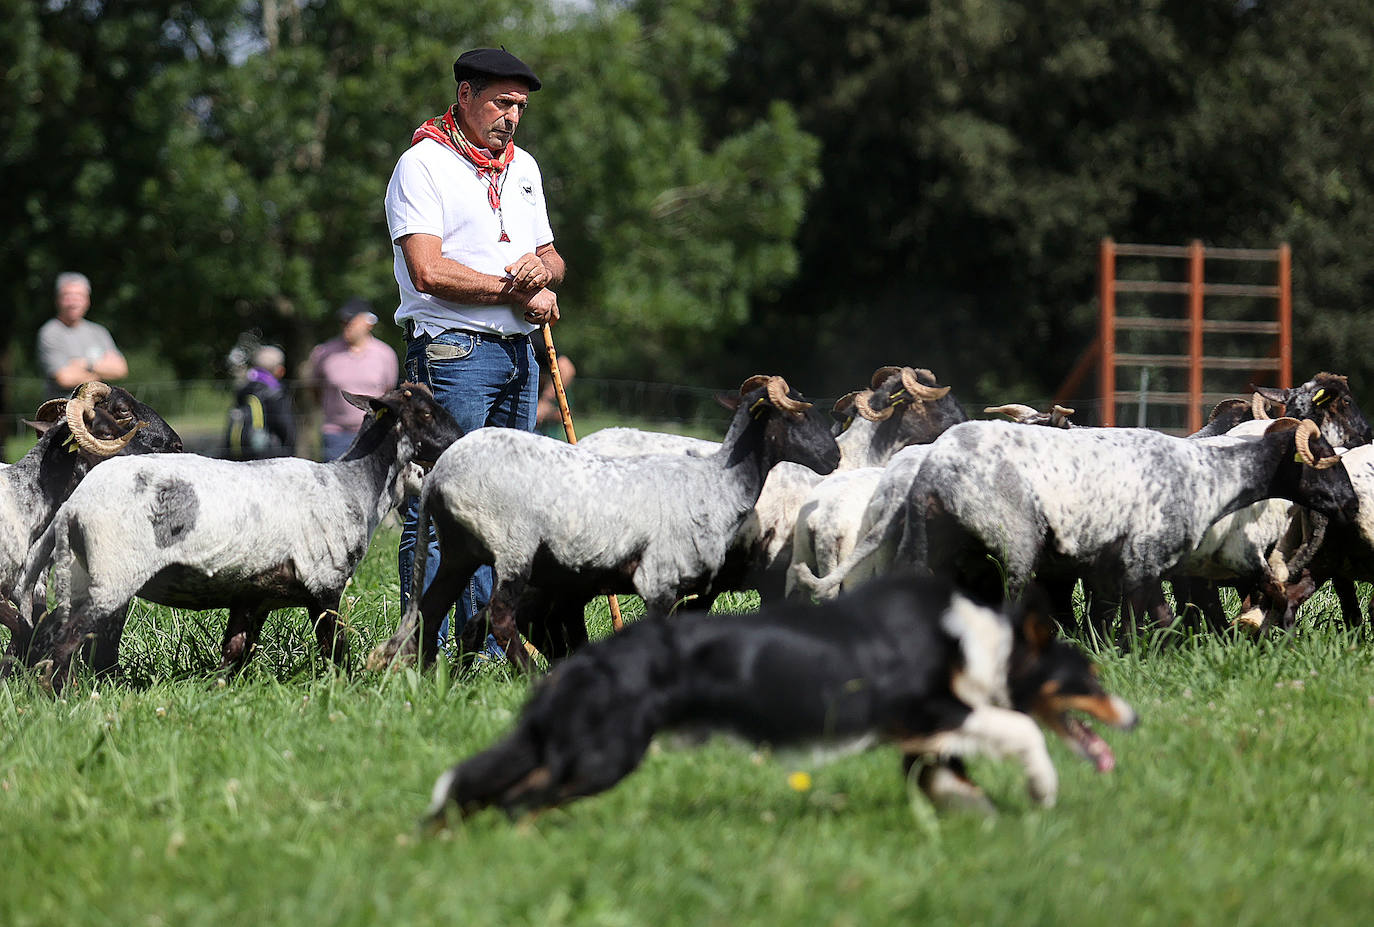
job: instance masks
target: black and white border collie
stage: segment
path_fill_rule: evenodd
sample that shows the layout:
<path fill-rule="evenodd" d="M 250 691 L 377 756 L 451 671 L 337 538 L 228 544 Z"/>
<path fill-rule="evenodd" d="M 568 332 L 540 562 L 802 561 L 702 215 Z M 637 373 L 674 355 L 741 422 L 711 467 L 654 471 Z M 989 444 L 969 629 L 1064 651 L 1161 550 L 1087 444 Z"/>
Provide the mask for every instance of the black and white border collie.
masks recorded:
<path fill-rule="evenodd" d="M 494 804 L 511 814 L 550 807 L 606 790 L 636 769 L 656 732 L 726 733 L 775 747 L 859 747 L 879 741 L 895 744 L 935 804 L 992 807 L 966 775 L 961 758 L 975 754 L 1014 758 L 1024 767 L 1032 800 L 1049 807 L 1057 797 L 1057 775 L 1035 717 L 1103 772 L 1114 767 L 1112 750 L 1077 715 L 1081 713 L 1127 730 L 1136 716 L 1124 701 L 1103 691 L 1092 663 L 1077 649 L 1056 639 L 1050 621 L 1036 608 L 997 611 L 975 604 L 939 581 L 914 577 L 888 577 L 821 605 L 781 604 L 748 614 L 641 621 L 572 655 L 538 684 L 512 732 L 498 743 L 449 769 L 435 783 L 428 821 L 441 825 L 449 800 L 465 815 Z"/>

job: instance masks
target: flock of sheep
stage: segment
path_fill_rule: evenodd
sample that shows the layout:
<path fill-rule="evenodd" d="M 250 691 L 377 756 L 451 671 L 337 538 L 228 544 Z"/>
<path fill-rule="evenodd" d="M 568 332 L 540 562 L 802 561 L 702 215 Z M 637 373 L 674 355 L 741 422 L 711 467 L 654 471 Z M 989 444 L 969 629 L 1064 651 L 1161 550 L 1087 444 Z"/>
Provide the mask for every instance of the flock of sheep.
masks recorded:
<path fill-rule="evenodd" d="M 1082 581 L 1089 621 L 1106 622 L 1120 605 L 1155 623 L 1174 621 L 1161 583 L 1171 582 L 1180 611 L 1218 627 L 1229 622 L 1217 598 L 1217 584 L 1235 585 L 1247 599 L 1241 620 L 1258 628 L 1291 623 L 1300 603 L 1327 579 L 1334 583 L 1348 621 L 1362 620 L 1353 583 L 1374 578 L 1374 454 L 1369 427 L 1342 377 L 1324 373 L 1291 390 L 1269 390 L 1221 404 L 1204 430 L 1184 439 L 1145 429 L 1075 427 L 1064 408 L 1042 414 L 1021 405 L 988 409 L 1015 420 L 973 420 L 928 370 L 885 366 L 825 415 L 777 376 L 751 377 L 731 400 L 733 418 L 721 443 L 609 428 L 573 445 L 511 429 L 484 429 L 465 435 L 423 386 L 404 385 L 380 397 L 349 397 L 370 414 L 354 445 L 341 461 L 320 463 L 294 458 L 232 463 L 183 453 L 174 429 L 124 390 L 91 383 L 37 410 L 38 445 L 20 461 L 0 469 L 0 623 L 11 632 L 4 668 L 35 667 L 56 688 L 68 681 L 78 652 L 96 673 L 113 670 L 131 598 L 191 609 L 228 608 L 222 667 L 234 671 L 248 659 L 271 609 L 306 607 L 323 654 L 341 661 L 347 643 L 336 622 L 340 597 L 380 521 L 405 495 L 419 492 L 422 528 L 432 526 L 441 547 L 439 572 L 428 589 L 412 595 L 399 627 L 367 660 L 373 668 L 437 655 L 439 622 L 474 566 L 489 563 L 496 573 L 487 618 L 464 631 L 469 646 L 485 639 L 488 625 L 515 665 L 530 664 L 521 634 L 552 661 L 586 643 L 585 606 L 594 595 L 629 592 L 643 597 L 649 620 L 709 607 L 723 590 L 757 589 L 763 600 L 829 598 L 883 572 L 912 569 L 941 575 L 981 601 L 1019 595 L 1032 577 L 1047 590 L 1065 627 L 1074 622 L 1073 589 Z"/>

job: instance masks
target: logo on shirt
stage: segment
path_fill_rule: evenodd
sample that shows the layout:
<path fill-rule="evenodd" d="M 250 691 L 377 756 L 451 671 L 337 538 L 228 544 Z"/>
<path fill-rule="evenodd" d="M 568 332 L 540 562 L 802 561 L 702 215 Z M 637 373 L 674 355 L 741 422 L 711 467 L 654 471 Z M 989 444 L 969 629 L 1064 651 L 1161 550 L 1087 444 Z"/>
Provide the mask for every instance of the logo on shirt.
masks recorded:
<path fill-rule="evenodd" d="M 532 181 L 523 177 L 519 182 L 521 195 L 528 204 L 534 205 L 536 200 Z"/>

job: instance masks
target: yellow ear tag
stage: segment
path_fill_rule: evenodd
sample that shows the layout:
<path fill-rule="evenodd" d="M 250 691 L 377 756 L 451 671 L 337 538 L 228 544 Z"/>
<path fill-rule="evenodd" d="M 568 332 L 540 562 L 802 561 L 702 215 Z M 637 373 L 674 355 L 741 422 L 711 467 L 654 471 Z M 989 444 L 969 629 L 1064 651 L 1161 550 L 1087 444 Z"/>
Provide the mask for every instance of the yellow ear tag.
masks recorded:
<path fill-rule="evenodd" d="M 1294 462 L 1301 464 L 1305 464 L 1306 462 L 1300 453 L 1295 452 L 1294 458 Z"/>
<path fill-rule="evenodd" d="M 1313 397 L 1314 404 L 1320 405 L 1326 402 L 1331 398 L 1325 389 L 1321 389 Z"/>
<path fill-rule="evenodd" d="M 757 420 L 763 413 L 762 407 L 767 405 L 767 400 L 764 398 L 760 398 L 750 407 L 750 411 Z"/>
<path fill-rule="evenodd" d="M 78 453 L 80 449 L 78 444 L 76 442 L 74 435 L 69 434 L 69 436 L 63 444 L 68 453 Z"/>
<path fill-rule="evenodd" d="M 379 420 L 389 411 L 386 407 L 382 407 L 374 410 L 374 419 Z"/>

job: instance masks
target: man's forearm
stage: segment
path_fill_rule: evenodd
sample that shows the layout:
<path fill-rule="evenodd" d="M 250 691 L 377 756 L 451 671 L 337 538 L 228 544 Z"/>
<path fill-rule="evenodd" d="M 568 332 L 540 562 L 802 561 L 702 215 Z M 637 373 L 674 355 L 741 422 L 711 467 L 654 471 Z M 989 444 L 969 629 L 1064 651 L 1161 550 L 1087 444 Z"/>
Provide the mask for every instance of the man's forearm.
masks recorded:
<path fill-rule="evenodd" d="M 412 281 L 418 291 L 450 301 L 470 305 L 505 305 L 518 302 L 510 279 L 482 273 L 451 259 L 444 258 L 429 263 L 422 274 L 412 273 Z"/>
<path fill-rule="evenodd" d="M 509 305 L 523 302 L 515 292 L 511 281 L 507 278 L 486 274 L 442 255 L 440 239 L 433 236 L 414 234 L 400 239 L 399 243 L 411 280 L 417 291 L 450 301 L 471 305 Z"/>
<path fill-rule="evenodd" d="M 128 375 L 127 362 L 121 353 L 110 351 L 105 354 L 91 366 L 92 372 L 102 379 L 122 379 Z"/>
<path fill-rule="evenodd" d="M 550 279 L 543 285 L 547 288 L 556 290 L 563 281 L 566 273 L 566 264 L 560 255 L 551 244 L 535 250 L 536 256 L 540 258 L 547 270 Z"/>

